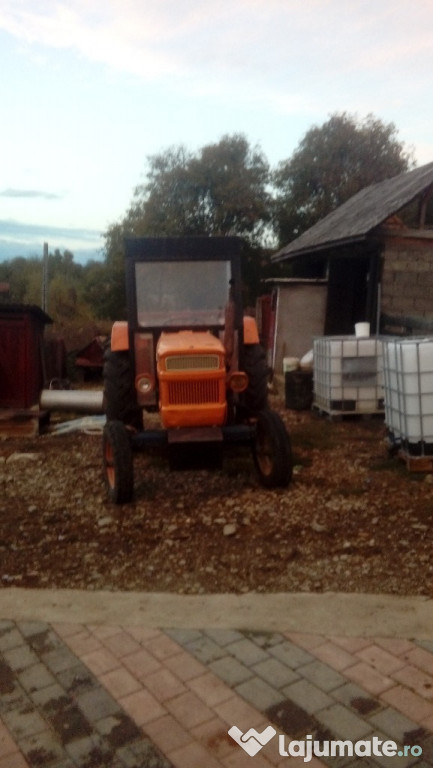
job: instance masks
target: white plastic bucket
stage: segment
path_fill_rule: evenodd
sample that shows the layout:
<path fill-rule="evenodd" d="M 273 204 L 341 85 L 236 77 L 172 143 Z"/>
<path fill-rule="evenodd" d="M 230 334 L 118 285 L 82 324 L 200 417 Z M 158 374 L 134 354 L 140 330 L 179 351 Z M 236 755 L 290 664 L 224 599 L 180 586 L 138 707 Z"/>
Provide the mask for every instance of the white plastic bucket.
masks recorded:
<path fill-rule="evenodd" d="M 293 357 L 286 357 L 284 358 L 283 359 L 283 373 L 294 371 L 299 369 L 299 358 Z"/>
<path fill-rule="evenodd" d="M 300 362 L 300 366 L 301 370 L 306 370 L 308 371 L 313 369 L 314 359 L 314 350 L 310 350 L 301 358 Z"/>
<path fill-rule="evenodd" d="M 368 322 L 360 322 L 355 324 L 355 336 L 359 338 L 362 337 L 369 337 L 370 335 L 370 323 Z"/>

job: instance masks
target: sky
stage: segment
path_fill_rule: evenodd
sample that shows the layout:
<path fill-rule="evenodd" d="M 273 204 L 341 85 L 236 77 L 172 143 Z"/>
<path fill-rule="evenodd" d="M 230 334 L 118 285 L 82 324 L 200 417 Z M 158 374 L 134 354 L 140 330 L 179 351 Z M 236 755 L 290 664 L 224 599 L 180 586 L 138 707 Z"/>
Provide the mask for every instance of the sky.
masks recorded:
<path fill-rule="evenodd" d="M 67 248 L 82 258 L 101 254 L 106 227 L 122 219 L 131 203 L 135 187 L 145 180 L 147 158 L 182 143 L 191 151 L 219 141 L 223 135 L 244 134 L 252 146 L 259 146 L 273 167 L 290 157 L 312 125 L 322 125 L 332 114 L 346 112 L 362 120 L 370 113 L 386 123 L 395 123 L 399 140 L 412 149 L 417 166 L 433 161 L 433 102 L 431 80 L 433 68 L 433 3 L 429 0 L 199 0 L 0 0 L 0 258 L 41 253 L 46 241 L 51 250 Z"/>

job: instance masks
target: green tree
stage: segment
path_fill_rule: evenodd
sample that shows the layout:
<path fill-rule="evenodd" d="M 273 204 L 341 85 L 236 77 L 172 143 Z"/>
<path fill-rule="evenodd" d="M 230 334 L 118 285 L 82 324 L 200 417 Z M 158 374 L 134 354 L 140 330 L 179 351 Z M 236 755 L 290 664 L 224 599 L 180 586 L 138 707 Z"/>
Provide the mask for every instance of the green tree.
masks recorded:
<path fill-rule="evenodd" d="M 17 303 L 34 304 L 39 305 L 41 300 L 42 284 L 42 275 L 41 260 L 37 257 L 17 257 L 0 263 L 0 280 L 9 283 L 10 287 L 10 300 Z"/>
<path fill-rule="evenodd" d="M 68 250 L 63 251 L 63 253 L 57 248 L 54 253 L 50 253 L 48 259 L 48 273 L 50 277 L 66 277 L 71 280 L 78 282 L 80 282 L 83 274 L 83 265 L 75 262 L 73 253 Z"/>
<path fill-rule="evenodd" d="M 119 266 L 117 272 L 111 269 L 104 263 L 97 261 L 90 261 L 84 266 L 82 284 L 82 296 L 85 303 L 91 308 L 92 314 L 95 319 L 126 319 L 126 310 L 124 306 L 124 286 L 125 280 L 123 262 Z"/>
<path fill-rule="evenodd" d="M 123 221 L 111 225 L 104 234 L 105 244 L 105 275 L 104 308 L 107 316 L 114 320 L 125 319 L 126 315 L 125 267 L 124 260 L 124 250 L 123 241 L 126 236 L 139 236 L 144 234 L 138 224 L 134 226 L 131 220 L 132 214 L 131 208 Z"/>
<path fill-rule="evenodd" d="M 371 114 L 362 120 L 346 113 L 332 115 L 322 126 L 314 126 L 308 130 L 290 159 L 281 162 L 275 171 L 273 180 L 276 189 L 275 206 L 275 227 L 280 245 L 291 241 L 363 188 L 405 171 L 413 165 L 411 153 L 397 138 L 397 129 L 393 123 L 386 124 Z"/>
<path fill-rule="evenodd" d="M 92 268 L 74 262 L 74 255 L 69 251 L 61 252 L 57 250 L 48 256 L 47 278 L 48 282 L 48 313 L 56 323 L 67 324 L 76 320 L 81 322 L 105 316 L 100 309 L 101 299 L 94 301 L 97 297 L 96 290 L 92 295 L 86 282 L 87 272 Z M 0 281 L 8 282 L 10 286 L 9 301 L 17 303 L 41 305 L 43 262 L 41 258 L 36 256 L 27 258 L 17 257 L 0 264 Z M 104 283 L 104 275 L 106 268 L 104 264 L 99 264 L 98 278 L 101 287 Z"/>
<path fill-rule="evenodd" d="M 260 242 L 263 230 L 270 218 L 270 199 L 267 187 L 269 176 L 269 164 L 258 148 L 251 148 L 246 138 L 241 135 L 223 136 L 218 143 L 205 146 L 195 154 L 187 152 L 184 147 L 170 149 L 166 152 L 149 158 L 149 167 L 146 183 L 137 188 L 128 218 L 136 233 L 162 235 L 237 235 L 256 245 Z"/>
<path fill-rule="evenodd" d="M 110 226 L 105 234 L 105 261 L 111 288 L 106 297 L 113 318 L 125 314 L 123 240 L 124 236 L 192 236 L 196 235 L 217 236 L 236 235 L 246 239 L 245 275 L 246 282 L 257 282 L 257 266 L 252 254 L 258 252 L 261 259 L 263 240 L 268 232 L 272 214 L 271 198 L 268 187 L 270 172 L 267 160 L 258 148 L 252 148 L 243 135 L 223 136 L 218 143 L 205 146 L 195 153 L 189 152 L 182 146 L 172 148 L 148 158 L 148 169 L 144 183 L 137 187 L 130 207 L 123 220 Z"/>
<path fill-rule="evenodd" d="M 148 157 L 148 169 L 145 183 L 138 186 L 135 191 L 134 198 L 125 223 L 131 228 L 136 235 L 155 235 L 160 236 L 191 235 L 199 233 L 196 208 L 198 197 L 197 182 L 190 168 L 194 156 L 186 151 L 184 146 L 170 148 L 163 153 Z"/>

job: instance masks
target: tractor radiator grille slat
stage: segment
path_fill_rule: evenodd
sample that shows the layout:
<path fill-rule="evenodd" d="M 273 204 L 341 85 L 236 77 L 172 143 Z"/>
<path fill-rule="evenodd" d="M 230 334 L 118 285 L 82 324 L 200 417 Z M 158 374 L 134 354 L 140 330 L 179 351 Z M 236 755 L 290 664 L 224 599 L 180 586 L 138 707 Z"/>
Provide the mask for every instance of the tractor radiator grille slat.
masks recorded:
<path fill-rule="evenodd" d="M 166 370 L 186 371 L 193 370 L 218 370 L 220 365 L 218 355 L 178 355 L 176 356 L 170 356 L 166 358 Z"/>
<path fill-rule="evenodd" d="M 183 382 L 179 381 L 168 383 L 169 405 L 199 405 L 219 402 L 219 383 L 217 380 L 213 381 L 187 381 Z"/>

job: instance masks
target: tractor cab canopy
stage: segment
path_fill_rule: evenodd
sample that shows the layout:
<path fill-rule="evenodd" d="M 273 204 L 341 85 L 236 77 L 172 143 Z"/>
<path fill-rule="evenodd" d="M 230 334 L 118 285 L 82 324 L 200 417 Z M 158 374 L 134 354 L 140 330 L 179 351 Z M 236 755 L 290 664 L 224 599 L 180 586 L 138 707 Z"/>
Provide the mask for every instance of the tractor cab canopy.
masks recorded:
<path fill-rule="evenodd" d="M 225 323 L 225 312 L 229 295 L 235 306 L 235 327 L 240 328 L 242 323 L 240 272 L 240 258 L 241 240 L 231 237 L 195 237 L 191 238 L 138 238 L 125 241 L 128 308 L 128 321 L 131 330 L 147 329 L 210 328 L 222 328 Z"/>

